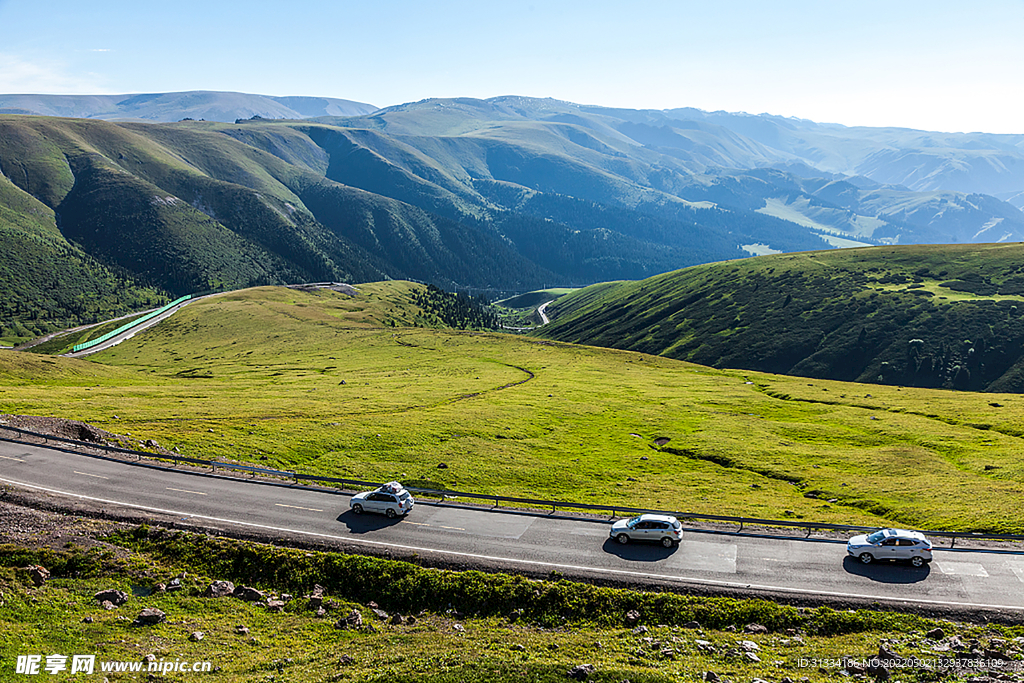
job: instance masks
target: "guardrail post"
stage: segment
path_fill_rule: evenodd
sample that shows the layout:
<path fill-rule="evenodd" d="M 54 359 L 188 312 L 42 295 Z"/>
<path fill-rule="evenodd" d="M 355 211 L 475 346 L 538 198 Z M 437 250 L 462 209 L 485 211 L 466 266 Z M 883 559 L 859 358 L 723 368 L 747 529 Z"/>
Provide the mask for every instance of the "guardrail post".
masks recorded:
<path fill-rule="evenodd" d="M 211 461 L 212 471 L 214 474 L 216 471 L 216 463 L 215 461 Z"/>
<path fill-rule="evenodd" d="M 741 520 L 739 529 L 737 533 L 742 532 L 744 528 L 744 521 Z"/>
<path fill-rule="evenodd" d="M 955 546 L 956 536 L 954 535 L 955 536 L 951 536 L 951 542 L 950 549 L 951 549 Z"/>
<path fill-rule="evenodd" d="M 814 530 L 814 528 L 812 527 L 808 527 L 806 536 L 805 537 L 805 538 L 809 538 Z"/>

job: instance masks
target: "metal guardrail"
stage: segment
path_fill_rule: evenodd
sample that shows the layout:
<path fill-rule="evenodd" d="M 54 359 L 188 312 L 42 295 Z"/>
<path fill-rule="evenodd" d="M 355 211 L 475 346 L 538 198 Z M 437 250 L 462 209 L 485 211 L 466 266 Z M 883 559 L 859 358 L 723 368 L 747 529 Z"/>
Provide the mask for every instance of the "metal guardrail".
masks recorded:
<path fill-rule="evenodd" d="M 144 323 L 166 311 L 194 297 L 190 294 L 181 297 L 172 302 L 153 311 L 114 330 L 89 341 L 74 345 L 72 348 L 72 353 L 82 351 L 102 343 L 124 332 Z"/>
<path fill-rule="evenodd" d="M 445 501 L 451 499 L 494 501 L 494 507 L 500 507 L 502 503 L 517 504 L 534 508 L 550 507 L 554 513 L 558 508 L 595 512 L 610 512 L 612 517 L 647 513 L 671 515 L 681 519 L 736 524 L 741 532 L 747 525 L 806 529 L 808 538 L 814 531 L 836 531 L 851 532 L 873 530 L 878 526 L 870 526 L 729 516 L 644 508 L 611 504 L 589 504 L 448 490 L 406 487 L 411 492 Z M 302 481 L 348 485 L 360 487 L 379 487 L 382 483 L 354 479 L 327 477 L 257 467 L 235 463 L 214 461 L 169 454 L 138 451 L 105 444 L 86 442 L 49 435 L 0 424 L 0 429 L 39 439 L 47 443 L 51 441 L 135 456 L 139 461 L 143 457 L 153 459 L 192 464 L 211 468 L 214 473 L 218 469 L 233 470 L 289 479 L 298 484 Z M 957 539 L 1024 541 L 1024 534 L 1002 534 L 962 531 L 918 530 L 930 536 L 949 538 L 953 547 Z M 0 440 L 20 442 L 25 440 L 0 438 Z"/>

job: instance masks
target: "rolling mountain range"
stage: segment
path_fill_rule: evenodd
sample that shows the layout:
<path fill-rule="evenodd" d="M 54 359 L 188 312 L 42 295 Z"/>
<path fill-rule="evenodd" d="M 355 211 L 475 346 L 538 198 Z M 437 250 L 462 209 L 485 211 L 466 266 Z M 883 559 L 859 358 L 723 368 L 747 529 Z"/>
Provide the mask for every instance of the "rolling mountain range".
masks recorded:
<path fill-rule="evenodd" d="M 0 94 L 0 114 L 22 114 L 107 120 L 141 120 L 151 122 L 172 122 L 188 119 L 225 122 L 256 117 L 271 119 L 301 119 L 322 116 L 357 116 L 371 113 L 379 108 L 372 105 L 335 98 L 307 97 L 280 97 L 228 92 L 193 91 L 189 92 L 112 95 L 12 95 Z"/>
<path fill-rule="evenodd" d="M 936 134 L 892 129 L 854 129 L 776 117 L 703 112 L 619 110 L 523 97 L 429 100 L 384 109 L 316 98 L 262 98 L 282 108 L 226 122 L 192 120 L 169 123 L 114 122 L 94 119 L 136 117 L 196 119 L 202 108 L 229 104 L 224 93 L 183 93 L 106 99 L 44 97 L 0 102 L 2 107 L 70 113 L 87 119 L 0 114 L 0 239 L 5 243 L 5 287 L 0 310 L 0 337 L 14 339 L 105 315 L 119 306 L 110 291 L 123 290 L 125 303 L 205 290 L 294 281 L 416 279 L 449 288 L 498 293 L 646 277 L 688 266 L 761 253 L 804 251 L 839 246 L 1020 240 L 1024 234 L 1024 213 L 980 188 L 1012 199 L 1024 183 L 1020 137 Z"/>

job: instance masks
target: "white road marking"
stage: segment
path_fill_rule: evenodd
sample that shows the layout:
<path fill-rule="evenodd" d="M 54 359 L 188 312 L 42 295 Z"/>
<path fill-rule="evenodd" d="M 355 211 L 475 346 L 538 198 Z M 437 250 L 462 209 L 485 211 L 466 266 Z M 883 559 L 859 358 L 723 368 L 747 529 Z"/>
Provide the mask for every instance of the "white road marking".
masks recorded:
<path fill-rule="evenodd" d="M 182 516 L 284 533 L 288 533 L 379 547 L 385 547 L 420 553 L 427 553 L 548 568 L 584 571 L 599 574 L 651 578 L 669 582 L 686 583 L 733 588 L 737 587 L 823 597 L 870 599 L 877 602 L 910 603 L 914 604 L 999 609 L 1011 609 L 1024 612 L 1024 607 L 1016 606 L 880 596 L 875 593 L 861 594 L 743 583 L 615 569 L 572 565 L 539 561 L 479 555 L 475 553 L 443 550 L 376 541 L 350 536 L 344 536 L 284 528 L 140 505 L 76 494 L 8 479 L 0 478 L 0 482 L 67 497 L 182 517 Z"/>
<path fill-rule="evenodd" d="M 680 544 L 679 550 L 669 564 L 676 567 L 693 570 L 735 574 L 736 572 L 737 545 L 702 541 L 684 540 Z"/>
<path fill-rule="evenodd" d="M 943 574 L 965 576 L 987 577 L 990 575 L 981 564 L 964 562 L 950 562 L 945 561 L 936 563 Z"/>
<path fill-rule="evenodd" d="M 1006 562 L 1009 567 L 1021 582 L 1024 582 L 1024 563 Z"/>
<path fill-rule="evenodd" d="M 25 460 L 17 458 L 5 456 L 0 456 L 0 458 L 15 461 L 24 463 L 26 461 Z"/>
<path fill-rule="evenodd" d="M 72 472 L 83 476 L 87 476 L 97 478 L 108 480 L 109 478 L 103 476 L 75 471 Z"/>
<path fill-rule="evenodd" d="M 206 493 L 193 491 L 189 490 L 184 490 L 175 488 L 167 487 L 167 490 L 179 492 L 183 492 L 188 493 L 199 495 L 207 495 Z"/>
<path fill-rule="evenodd" d="M 279 507 L 297 509 L 302 510 L 320 512 L 324 511 L 321 509 L 316 509 L 297 506 L 288 505 L 282 504 L 274 504 Z"/>

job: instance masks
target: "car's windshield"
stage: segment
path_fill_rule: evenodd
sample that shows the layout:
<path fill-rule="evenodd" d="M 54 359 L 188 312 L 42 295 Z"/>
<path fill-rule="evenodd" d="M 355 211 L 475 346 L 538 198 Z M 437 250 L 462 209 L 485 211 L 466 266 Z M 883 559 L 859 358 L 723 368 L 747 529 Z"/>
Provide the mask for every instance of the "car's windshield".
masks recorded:
<path fill-rule="evenodd" d="M 640 517 L 638 516 L 628 520 L 627 525 L 630 528 L 634 528 L 639 521 L 640 521 Z"/>
<path fill-rule="evenodd" d="M 887 537 L 886 530 L 879 530 L 867 536 L 867 542 L 874 544 L 880 542 Z"/>

